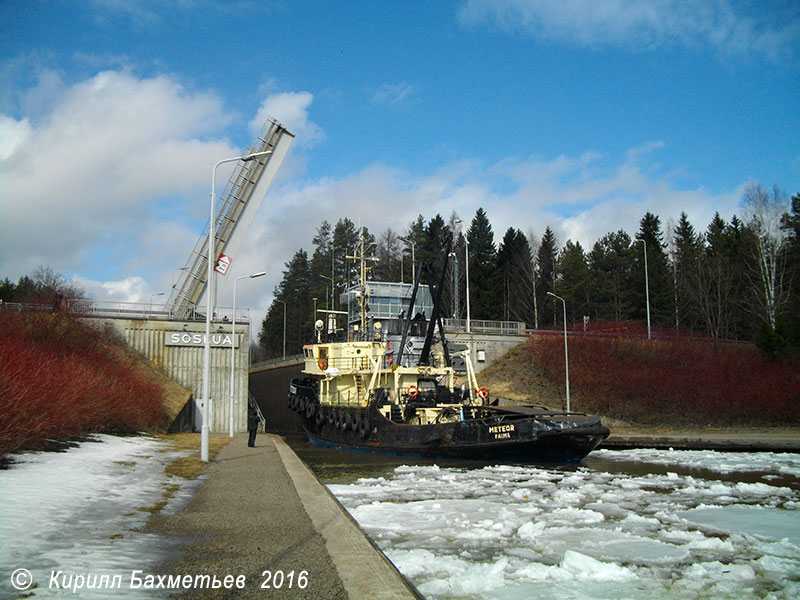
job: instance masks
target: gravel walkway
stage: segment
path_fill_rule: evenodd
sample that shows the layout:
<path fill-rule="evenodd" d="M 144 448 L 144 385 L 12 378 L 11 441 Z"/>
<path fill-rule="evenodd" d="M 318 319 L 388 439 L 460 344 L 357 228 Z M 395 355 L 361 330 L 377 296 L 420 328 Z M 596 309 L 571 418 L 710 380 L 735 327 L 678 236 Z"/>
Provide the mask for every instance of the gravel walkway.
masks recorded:
<path fill-rule="evenodd" d="M 159 572 L 184 575 L 216 575 L 220 582 L 228 575 L 247 578 L 245 589 L 192 589 L 182 592 L 180 598 L 257 598 L 355 600 L 363 598 L 416 598 L 416 594 L 381 553 L 374 548 L 354 522 L 279 436 L 259 434 L 255 448 L 246 447 L 247 437 L 244 433 L 235 437 L 205 469 L 206 479 L 198 489 L 191 503 L 181 512 L 168 517 L 154 516 L 147 528 L 162 534 L 175 534 L 195 540 L 183 547 L 184 554 L 174 562 L 162 565 Z M 266 571 L 270 571 L 272 579 L 268 581 Z"/>

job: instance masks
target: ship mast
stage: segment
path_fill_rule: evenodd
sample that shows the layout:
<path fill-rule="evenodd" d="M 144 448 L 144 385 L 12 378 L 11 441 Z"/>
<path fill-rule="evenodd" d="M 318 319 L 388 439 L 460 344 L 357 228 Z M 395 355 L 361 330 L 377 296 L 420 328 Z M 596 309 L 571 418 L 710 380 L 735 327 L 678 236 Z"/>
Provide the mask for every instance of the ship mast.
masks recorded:
<path fill-rule="evenodd" d="M 360 336 L 361 341 L 366 340 L 365 333 L 367 326 L 367 291 L 366 287 L 368 267 L 366 262 L 369 260 L 375 262 L 380 260 L 376 257 L 369 257 L 365 256 L 365 243 L 364 228 L 361 228 L 359 238 L 359 252 L 355 255 L 347 255 L 346 258 L 352 260 L 359 261 L 359 292 L 360 328 Z"/>

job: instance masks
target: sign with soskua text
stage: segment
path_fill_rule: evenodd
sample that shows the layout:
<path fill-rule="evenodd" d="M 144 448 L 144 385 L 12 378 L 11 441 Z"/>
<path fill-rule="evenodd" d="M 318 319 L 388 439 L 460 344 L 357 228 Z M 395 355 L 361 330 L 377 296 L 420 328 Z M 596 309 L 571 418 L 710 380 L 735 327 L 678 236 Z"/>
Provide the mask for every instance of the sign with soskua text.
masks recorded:
<path fill-rule="evenodd" d="M 205 333 L 196 332 L 174 331 L 168 331 L 165 335 L 165 346 L 177 346 L 200 347 L 205 346 Z M 233 341 L 233 347 L 239 348 L 239 335 L 233 335 L 229 333 L 213 333 L 210 335 L 209 342 L 210 347 L 226 347 L 230 348 Z"/>

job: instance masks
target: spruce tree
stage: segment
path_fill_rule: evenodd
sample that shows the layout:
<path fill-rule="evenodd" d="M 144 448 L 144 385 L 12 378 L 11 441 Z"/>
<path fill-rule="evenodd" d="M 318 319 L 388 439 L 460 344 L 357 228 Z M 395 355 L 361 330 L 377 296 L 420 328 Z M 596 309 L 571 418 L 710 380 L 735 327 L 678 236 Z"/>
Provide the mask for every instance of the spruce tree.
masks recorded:
<path fill-rule="evenodd" d="M 568 323 L 581 323 L 584 316 L 589 316 L 589 269 L 585 253 L 580 243 L 568 240 L 558 258 L 557 293 L 565 299 Z"/>
<path fill-rule="evenodd" d="M 682 212 L 673 237 L 675 252 L 673 259 L 675 276 L 677 311 L 679 327 L 691 331 L 698 327 L 702 322 L 698 301 L 699 288 L 698 271 L 703 245 L 702 237 L 697 234 L 686 213 Z"/>
<path fill-rule="evenodd" d="M 471 319 L 496 320 L 501 319 L 496 262 L 496 251 L 491 224 L 484 210 L 479 207 L 471 224 L 467 237 L 469 246 L 470 274 L 469 286 L 470 290 Z"/>
<path fill-rule="evenodd" d="M 501 292 L 503 319 L 508 320 L 522 321 L 533 325 L 534 321 L 530 299 L 531 284 L 530 279 L 531 274 L 530 267 L 532 259 L 530 247 L 524 234 L 519 229 L 509 228 L 504 236 L 498 251 L 497 267 L 502 288 Z"/>
<path fill-rule="evenodd" d="M 299 249 L 290 262 L 286 263 L 282 281 L 275 289 L 274 294 L 277 299 L 286 303 L 286 347 L 287 355 L 300 354 L 303 345 L 312 339 L 314 320 L 311 287 L 311 270 L 306 251 Z M 282 354 L 283 338 L 283 305 L 274 301 L 263 321 L 259 337 L 259 341 L 267 358 L 277 357 Z"/>
<path fill-rule="evenodd" d="M 546 325 L 552 322 L 555 327 L 558 313 L 553 303 L 553 299 L 547 296 L 548 291 L 556 293 L 555 288 L 557 245 L 555 235 L 549 226 L 547 226 L 540 242 L 536 260 L 536 266 L 538 274 L 537 287 L 536 291 L 541 324 Z"/>
<path fill-rule="evenodd" d="M 633 318 L 642 321 L 646 319 L 648 301 L 647 296 L 649 290 L 649 306 L 652 325 L 669 326 L 672 319 L 674 295 L 672 287 L 673 281 L 670 271 L 659 217 L 648 211 L 640 221 L 640 229 L 636 236 L 637 241 L 646 243 L 646 249 L 639 247 L 634 251 L 634 269 L 630 294 L 633 300 Z M 645 279 L 645 250 L 647 259 L 647 283 Z"/>
<path fill-rule="evenodd" d="M 590 276 L 590 294 L 593 299 L 593 309 L 590 315 L 600 320 L 611 320 L 618 321 L 630 318 L 630 302 L 628 297 L 629 283 L 632 269 L 631 250 L 631 238 L 624 230 L 607 234 L 595 243 L 589 256 Z"/>

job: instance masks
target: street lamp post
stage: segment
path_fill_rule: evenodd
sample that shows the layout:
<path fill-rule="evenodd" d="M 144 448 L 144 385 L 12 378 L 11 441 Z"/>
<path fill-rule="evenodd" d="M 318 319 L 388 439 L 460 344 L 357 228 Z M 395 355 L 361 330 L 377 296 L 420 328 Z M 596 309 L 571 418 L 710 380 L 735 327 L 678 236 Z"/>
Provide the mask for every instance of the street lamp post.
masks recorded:
<path fill-rule="evenodd" d="M 213 305 L 212 300 L 213 290 L 212 286 L 213 268 L 215 203 L 215 184 L 216 170 L 221 164 L 238 161 L 247 161 L 273 153 L 271 150 L 221 160 L 216 163 L 212 170 L 212 175 L 210 199 L 210 213 L 207 256 L 206 309 L 206 321 L 203 357 L 202 412 L 201 445 L 201 462 L 209 462 L 209 431 L 208 418 L 210 375 L 210 334 Z"/>
<path fill-rule="evenodd" d="M 161 292 L 157 293 L 151 294 L 150 305 L 150 310 L 152 313 L 153 302 L 153 298 L 157 296 L 164 296 L 165 294 L 165 292 Z"/>
<path fill-rule="evenodd" d="M 234 399 L 235 377 L 235 355 L 236 351 L 234 342 L 236 333 L 235 331 L 236 317 L 236 285 L 240 279 L 263 277 L 267 272 L 259 272 L 250 275 L 246 275 L 238 277 L 234 280 L 233 291 L 232 326 L 231 347 L 231 365 L 230 388 L 229 411 L 229 437 L 234 437 Z"/>
<path fill-rule="evenodd" d="M 450 252 L 448 256 L 453 258 L 453 275 L 452 279 L 453 295 L 453 315 L 454 325 L 458 317 L 458 303 L 457 282 L 458 276 L 457 269 L 456 252 Z"/>
<path fill-rule="evenodd" d="M 566 305 L 565 300 L 561 297 L 547 290 L 547 294 L 561 301 L 563 306 L 564 334 L 565 362 L 566 399 L 566 412 L 570 412 L 570 392 L 569 383 L 568 360 L 567 334 Z"/>
<path fill-rule="evenodd" d="M 466 235 L 464 238 L 465 242 L 465 246 L 466 280 L 466 332 L 470 334 L 470 303 L 469 280 L 469 255 L 468 251 L 469 243 Z"/>
<path fill-rule="evenodd" d="M 412 255 L 412 282 L 416 282 L 415 271 L 415 242 L 410 237 L 403 237 L 401 236 L 398 238 L 406 243 L 411 245 Z M 401 257 L 401 282 L 403 282 L 402 263 L 402 254 Z"/>
<path fill-rule="evenodd" d="M 157 296 L 164 296 L 166 292 L 161 292 L 157 293 L 151 294 L 150 304 L 149 313 L 152 314 L 153 312 L 153 298 Z"/>
<path fill-rule="evenodd" d="M 274 300 L 283 304 L 283 358 L 285 361 L 286 355 L 286 302 L 275 298 Z"/>
<path fill-rule="evenodd" d="M 640 240 L 644 246 L 644 263 L 645 273 L 646 295 L 647 321 L 648 336 L 648 340 L 652 339 L 651 338 L 651 329 L 650 314 L 649 291 L 649 282 L 647 260 L 647 250 L 646 241 L 643 239 Z"/>

